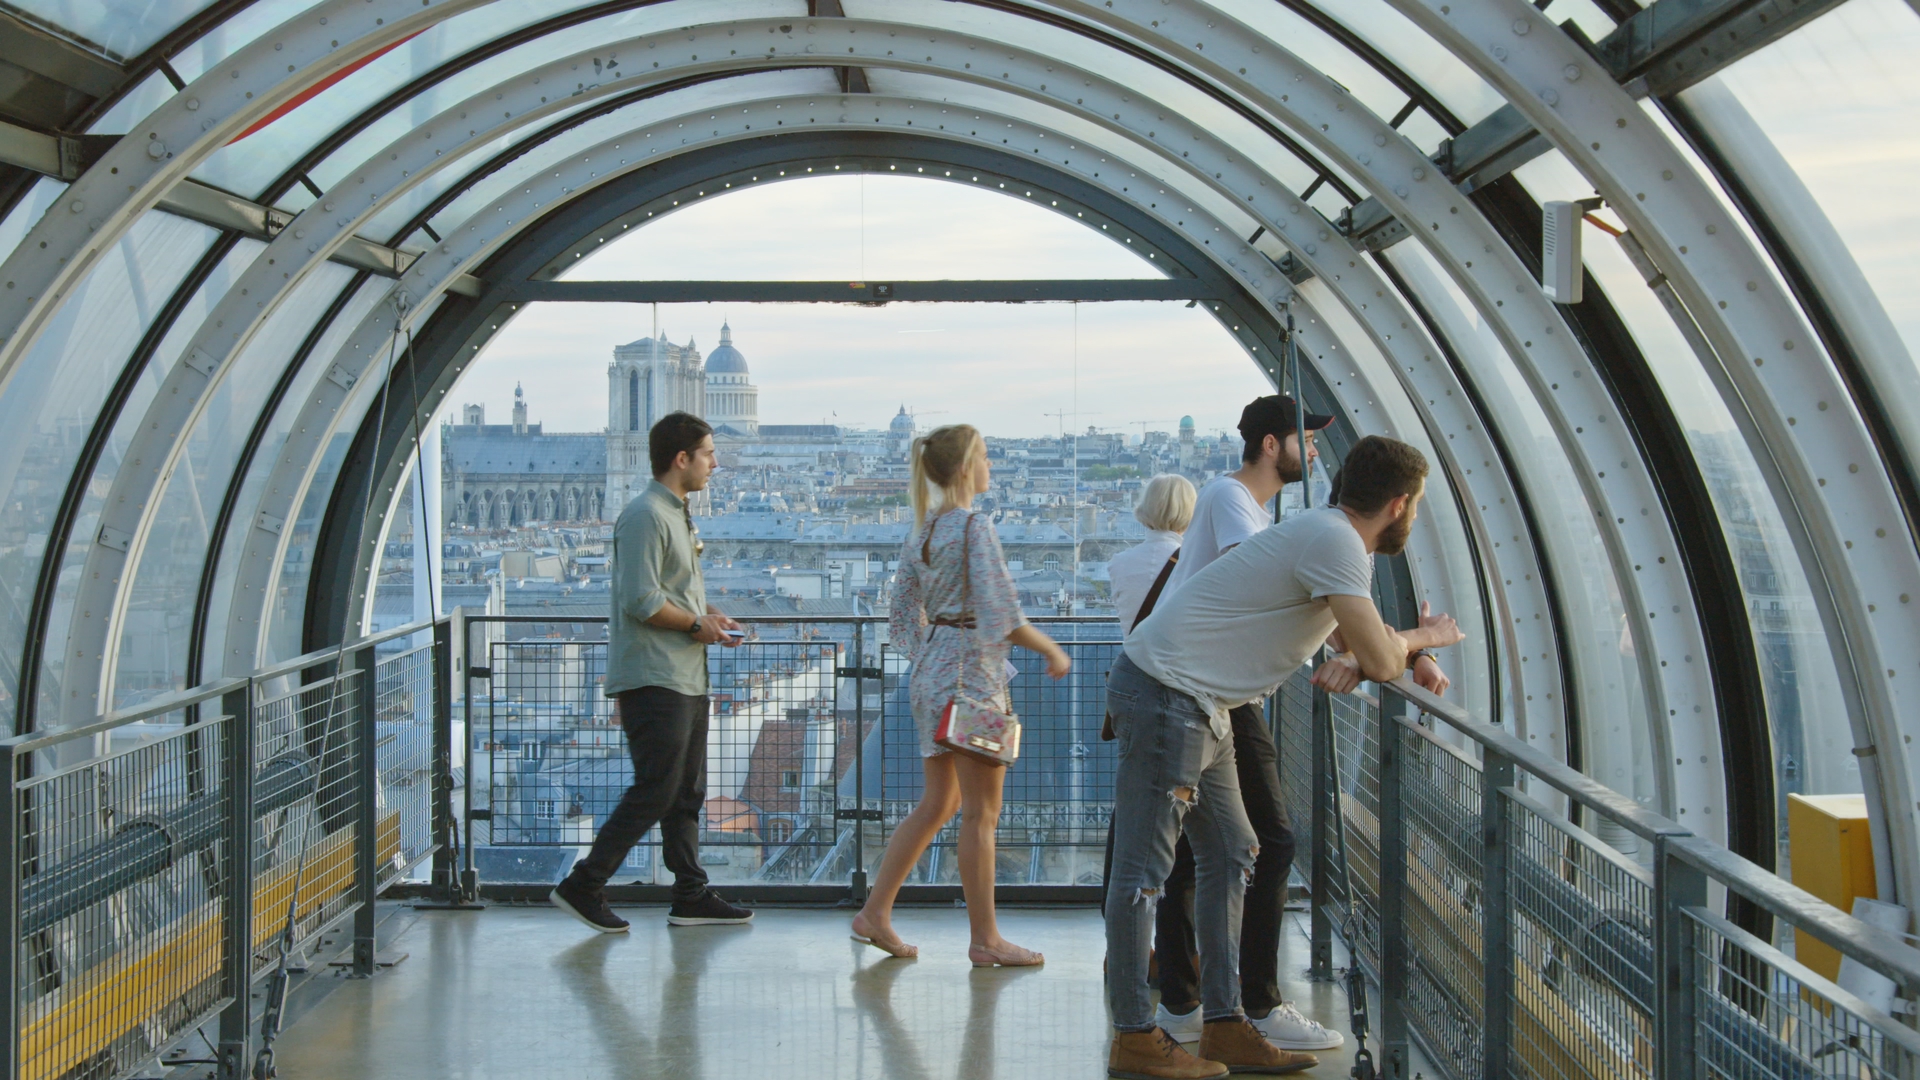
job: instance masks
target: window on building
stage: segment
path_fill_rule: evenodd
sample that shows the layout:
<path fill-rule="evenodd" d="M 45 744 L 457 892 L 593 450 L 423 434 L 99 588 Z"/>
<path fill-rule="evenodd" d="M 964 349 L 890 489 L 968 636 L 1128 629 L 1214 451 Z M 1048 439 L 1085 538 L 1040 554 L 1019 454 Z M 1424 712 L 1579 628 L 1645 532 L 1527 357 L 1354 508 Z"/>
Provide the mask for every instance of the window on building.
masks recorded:
<path fill-rule="evenodd" d="M 782 770 L 781 775 L 781 789 L 786 790 L 797 790 L 801 785 L 800 774 L 799 770 Z"/>
<path fill-rule="evenodd" d="M 637 371 L 630 371 L 629 376 L 628 399 L 629 431 L 640 431 L 640 405 L 639 376 Z"/>

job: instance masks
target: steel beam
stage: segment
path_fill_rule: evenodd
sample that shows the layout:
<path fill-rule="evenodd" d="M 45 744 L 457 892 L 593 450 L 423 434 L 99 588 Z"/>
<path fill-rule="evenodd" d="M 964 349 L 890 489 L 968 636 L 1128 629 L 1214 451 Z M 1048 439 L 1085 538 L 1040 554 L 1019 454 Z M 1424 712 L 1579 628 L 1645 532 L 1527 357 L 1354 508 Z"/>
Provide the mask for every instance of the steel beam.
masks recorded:
<path fill-rule="evenodd" d="M 69 187 L 0 266 L 0 343 L 0 393 L 12 383 L 14 371 L 72 291 L 138 219 L 209 155 L 310 85 L 485 0 L 422 0 L 414 4 L 327 0 L 302 12 L 220 62 L 145 118 L 140 128 L 148 137 L 122 140 Z"/>
<path fill-rule="evenodd" d="M 1723 400 L 1732 414 L 1747 413 L 1760 440 L 1752 447 L 1789 527 L 1830 636 L 1862 761 L 1879 862 L 1889 870 L 1882 889 L 1910 900 L 1920 888 L 1919 840 L 1910 808 L 1920 781 L 1906 747 L 1902 718 L 1912 712 L 1897 682 L 1903 668 L 1910 682 L 1920 671 L 1920 629 L 1903 600 L 1920 593 L 1920 564 L 1911 530 L 1870 437 L 1832 364 L 1763 259 L 1681 153 L 1621 86 L 1606 78 L 1583 78 L 1593 61 L 1523 0 L 1450 0 L 1445 7 L 1420 0 L 1390 2 L 1504 92 L 1597 188 L 1645 247 L 1719 356 Z"/>
<path fill-rule="evenodd" d="M 1561 28 L 1582 45 L 1616 82 L 1623 83 L 1634 98 L 1671 96 L 1697 84 L 1837 6 L 1843 0 L 1655 0 L 1596 44 L 1587 40 L 1570 20 Z M 1471 193 L 1549 151 L 1553 146 L 1519 110 L 1509 103 L 1455 137 L 1444 141 L 1433 156 L 1434 163 L 1464 192 Z M 1387 214 L 1371 197 L 1351 209 L 1356 227 L 1348 234 L 1367 250 L 1377 250 L 1405 238 L 1406 231 L 1383 228 L 1377 219 Z"/>
<path fill-rule="evenodd" d="M 1226 299 L 1205 284 L 1193 278 L 1158 279 L 958 280 L 871 282 L 751 281 L 532 281 L 504 283 L 490 294 L 495 299 L 515 302 L 636 303 L 740 302 L 884 304 L 894 302 L 967 303 L 1170 301 Z"/>
<path fill-rule="evenodd" d="M 1676 544 L 1617 405 L 1592 373 L 1592 364 L 1569 332 L 1562 314 L 1541 295 L 1532 272 L 1464 195 L 1442 180 L 1423 152 L 1382 118 L 1365 115 L 1345 89 L 1271 39 L 1195 0 L 1113 0 L 1062 0 L 1057 6 L 1096 23 L 1126 30 L 1283 120 L 1313 149 L 1370 188 L 1395 216 L 1419 225 L 1413 230 L 1499 340 L 1507 356 L 1477 369 L 1476 382 L 1488 392 L 1501 392 L 1509 370 L 1518 370 L 1571 464 L 1618 589 L 1642 684 L 1658 797 L 1666 804 L 1683 790 L 1704 812 L 1721 805 L 1722 775 L 1699 761 L 1719 761 L 1718 733 L 1688 727 L 1676 734 L 1667 726 L 1677 717 L 1714 707 L 1713 687 L 1701 663 L 1660 666 L 1663 655 L 1704 655 L 1703 639 Z M 1562 599 L 1578 604 L 1588 568 L 1558 564 Z M 1532 455 L 1522 452 L 1513 461 L 1532 480 L 1521 484 L 1523 491 L 1550 492 Z M 1540 522 L 1565 538 L 1588 525 L 1541 515 Z M 1595 716 L 1617 715 L 1619 706 L 1595 696 L 1580 706 Z M 1641 597 L 1656 596 L 1680 610 L 1657 613 Z M 1495 409 L 1494 422 L 1519 423 L 1516 412 Z M 1543 650 L 1580 649 L 1576 638 Z M 1584 693 L 1605 689 L 1599 680 L 1585 680 Z M 1563 560 L 1578 544 L 1556 545 Z M 1517 527 L 1509 536 L 1520 544 L 1525 531 Z"/>
<path fill-rule="evenodd" d="M 403 140 L 403 154 L 398 154 L 403 158 L 408 158 L 412 155 L 419 164 L 419 156 L 421 156 L 428 150 L 428 146 L 421 146 L 410 137 L 409 140 Z M 432 136 L 426 136 L 426 141 L 429 145 L 433 143 Z M 409 167 L 405 161 L 401 161 L 401 165 L 398 167 Z M 662 71 L 658 77 L 666 77 L 666 71 Z M 1038 67 L 1033 63 L 1029 63 L 1029 67 Z M 779 120 L 775 122 L 773 127 L 778 127 Z M 426 127 L 436 127 L 436 125 L 426 125 Z M 791 59 L 784 62 L 787 63 L 791 63 Z M 434 146 L 434 150 L 438 150 L 438 146 Z M 384 167 L 392 167 L 392 165 L 384 165 Z M 776 61 L 780 61 L 780 58 L 776 58 Z M 438 151 L 434 156 L 438 157 Z M 964 69 L 964 65 L 962 65 L 962 69 Z M 431 163 L 429 159 L 427 163 Z M 1265 184 L 1261 184 L 1261 186 L 1265 186 Z M 1208 240 L 1208 242 L 1212 242 L 1212 240 Z"/>

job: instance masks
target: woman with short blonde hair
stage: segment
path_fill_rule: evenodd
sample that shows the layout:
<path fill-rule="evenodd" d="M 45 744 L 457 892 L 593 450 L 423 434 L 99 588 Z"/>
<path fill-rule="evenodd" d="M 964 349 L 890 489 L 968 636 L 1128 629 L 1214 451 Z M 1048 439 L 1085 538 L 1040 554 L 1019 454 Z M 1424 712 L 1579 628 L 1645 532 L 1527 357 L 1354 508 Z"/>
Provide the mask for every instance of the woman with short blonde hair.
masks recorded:
<path fill-rule="evenodd" d="M 999 934 L 994 909 L 995 835 L 1006 768 L 950 751 L 932 740 L 939 716 L 956 692 L 1007 711 L 1008 655 L 1013 644 L 1042 653 L 1050 676 L 1063 679 L 1072 663 L 1061 647 L 1026 621 L 991 519 L 968 510 L 976 497 L 990 487 L 990 471 L 983 437 L 970 425 L 947 425 L 914 440 L 911 452 L 911 491 L 915 528 L 903 546 L 891 609 L 889 641 L 910 659 L 909 700 L 923 762 L 924 786 L 921 801 L 892 833 L 866 902 L 851 924 L 854 938 L 897 957 L 915 957 L 918 948 L 902 942 L 891 926 L 891 911 L 899 890 L 939 830 L 958 812 L 962 814 L 957 861 L 972 937 L 968 957 L 975 966 L 1033 966 L 1043 962 L 1042 954 L 1013 945 Z"/>
<path fill-rule="evenodd" d="M 1197 499 L 1196 488 L 1187 478 L 1174 474 L 1162 474 L 1154 477 L 1146 484 L 1134 512 L 1136 519 L 1150 531 L 1184 533 L 1191 522 Z"/>
<path fill-rule="evenodd" d="M 1134 513 L 1136 518 L 1150 531 L 1148 537 L 1139 544 L 1114 556 L 1109 565 L 1110 588 L 1123 635 L 1138 621 L 1145 599 L 1182 542 L 1182 535 L 1191 523 L 1197 497 L 1193 484 L 1184 477 L 1173 474 L 1162 474 L 1152 478 L 1144 487 Z"/>

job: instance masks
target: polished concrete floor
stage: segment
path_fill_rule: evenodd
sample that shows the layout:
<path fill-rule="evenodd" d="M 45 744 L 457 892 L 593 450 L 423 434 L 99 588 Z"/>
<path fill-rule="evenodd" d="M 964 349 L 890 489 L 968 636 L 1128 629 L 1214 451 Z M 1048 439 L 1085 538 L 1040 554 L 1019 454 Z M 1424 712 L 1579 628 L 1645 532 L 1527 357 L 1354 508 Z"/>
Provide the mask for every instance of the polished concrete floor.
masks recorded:
<path fill-rule="evenodd" d="M 370 981 L 341 981 L 289 1026 L 278 1047 L 279 1076 L 287 1080 L 589 1077 L 706 1080 L 757 1077 L 910 1080 L 1063 1080 L 1103 1077 L 1109 1031 L 1102 989 L 1103 928 L 1094 910 L 1002 910 L 1002 928 L 1009 939 L 1045 952 L 1049 962 L 1039 969 L 974 969 L 966 962 L 967 925 L 961 909 L 902 908 L 895 917 L 902 936 L 921 945 L 921 959 L 899 962 L 848 940 L 843 910 L 762 908 L 750 927 L 667 928 L 664 908 L 625 909 L 634 926 L 630 935 L 599 936 L 551 908 L 498 906 L 479 912 L 407 912 L 388 925 L 396 934 L 384 949 L 409 956 Z M 1305 916 L 1291 914 L 1281 969 L 1296 979 L 1285 991 L 1309 1015 L 1344 1031 L 1347 1002 L 1337 986 L 1306 982 Z M 1351 1040 L 1306 1076 L 1346 1077 Z"/>

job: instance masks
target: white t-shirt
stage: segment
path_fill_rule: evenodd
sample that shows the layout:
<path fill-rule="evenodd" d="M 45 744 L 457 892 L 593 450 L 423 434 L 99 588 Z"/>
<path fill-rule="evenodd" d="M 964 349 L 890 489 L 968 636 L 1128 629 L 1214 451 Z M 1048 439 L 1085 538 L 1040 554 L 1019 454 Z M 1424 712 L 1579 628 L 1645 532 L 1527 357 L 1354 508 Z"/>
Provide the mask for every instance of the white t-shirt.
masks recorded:
<path fill-rule="evenodd" d="M 1146 540 L 1114 556 L 1109 565 L 1110 586 L 1122 633 L 1132 627 L 1137 618 L 1139 610 L 1170 556 L 1183 545 L 1181 534 L 1169 531 L 1152 530 Z"/>
<path fill-rule="evenodd" d="M 1224 552 L 1274 524 L 1271 511 L 1256 500 L 1245 484 L 1230 476 L 1222 475 L 1209 482 L 1199 492 L 1191 523 L 1183 539 L 1181 560 L 1170 577 L 1166 590 L 1170 594 L 1219 557 Z"/>
<path fill-rule="evenodd" d="M 1324 642 L 1337 625 L 1326 597 L 1336 595 L 1371 596 L 1372 559 L 1344 510 L 1330 508 L 1305 512 L 1259 532 L 1213 562 L 1176 591 L 1170 590 L 1126 639 L 1123 652 L 1144 672 L 1170 688 L 1189 695 L 1209 713 L 1216 737 L 1228 738 L 1228 710 L 1270 694 Z"/>

